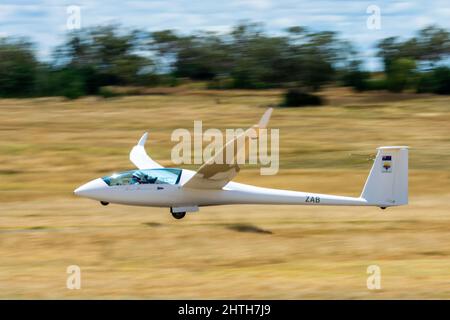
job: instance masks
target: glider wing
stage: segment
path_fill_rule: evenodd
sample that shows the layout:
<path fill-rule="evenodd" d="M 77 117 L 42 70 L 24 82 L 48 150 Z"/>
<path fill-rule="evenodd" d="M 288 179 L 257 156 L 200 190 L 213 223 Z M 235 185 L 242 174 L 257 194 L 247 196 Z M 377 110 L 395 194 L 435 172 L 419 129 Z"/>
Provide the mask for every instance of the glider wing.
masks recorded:
<path fill-rule="evenodd" d="M 273 109 L 269 108 L 261 118 L 258 124 L 255 125 L 226 143 L 223 148 L 203 164 L 199 169 L 183 186 L 187 188 L 202 189 L 221 189 L 227 184 L 239 173 L 240 169 L 238 159 L 243 156 L 247 159 L 249 150 L 249 140 L 259 137 L 260 129 L 266 129 Z M 245 151 L 245 155 L 241 153 Z"/>

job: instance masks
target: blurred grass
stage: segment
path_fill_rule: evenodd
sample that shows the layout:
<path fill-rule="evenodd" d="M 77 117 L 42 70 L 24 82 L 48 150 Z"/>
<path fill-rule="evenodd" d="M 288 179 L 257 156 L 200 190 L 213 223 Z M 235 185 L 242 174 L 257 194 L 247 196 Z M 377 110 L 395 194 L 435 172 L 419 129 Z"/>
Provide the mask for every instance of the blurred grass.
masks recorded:
<path fill-rule="evenodd" d="M 181 221 L 175 221 L 165 209 L 116 206 L 101 207 L 97 202 L 72 197 L 73 189 L 90 179 L 116 171 L 132 168 L 127 154 L 145 130 L 150 133 L 147 149 L 153 158 L 170 167 L 171 133 L 174 128 L 193 129 L 193 120 L 203 120 L 203 128 L 246 128 L 255 123 L 268 105 L 278 104 L 280 91 L 207 91 L 199 89 L 181 90 L 170 89 L 162 94 L 101 99 L 91 97 L 73 101 L 54 98 L 0 100 L 0 271 L 1 297 L 38 298 L 84 297 L 191 298 L 449 298 L 450 254 L 449 212 L 450 184 L 450 98 L 430 95 L 371 93 L 355 94 L 343 89 L 329 88 L 322 93 L 328 104 L 320 108 L 276 108 L 271 121 L 271 128 L 280 128 L 280 173 L 275 176 L 261 176 L 255 167 L 243 169 L 236 181 L 265 186 L 358 196 L 371 165 L 367 159 L 379 145 L 410 145 L 411 205 L 384 211 L 374 208 L 356 208 L 265 206 L 241 206 L 205 208 Z M 77 263 L 82 268 L 82 291 L 65 290 L 66 266 Z M 366 267 L 377 263 L 382 269 L 382 291 L 374 292 L 366 289 Z"/>

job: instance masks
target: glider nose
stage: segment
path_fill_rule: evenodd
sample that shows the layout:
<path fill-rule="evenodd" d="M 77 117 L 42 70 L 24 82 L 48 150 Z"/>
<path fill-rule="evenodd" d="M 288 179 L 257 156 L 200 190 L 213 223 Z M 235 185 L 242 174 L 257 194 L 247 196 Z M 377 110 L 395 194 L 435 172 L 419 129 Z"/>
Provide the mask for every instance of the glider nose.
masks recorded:
<path fill-rule="evenodd" d="M 74 194 L 78 196 L 85 197 L 95 197 L 99 192 L 100 191 L 104 190 L 108 185 L 100 178 L 93 180 L 81 186 L 74 190 Z"/>

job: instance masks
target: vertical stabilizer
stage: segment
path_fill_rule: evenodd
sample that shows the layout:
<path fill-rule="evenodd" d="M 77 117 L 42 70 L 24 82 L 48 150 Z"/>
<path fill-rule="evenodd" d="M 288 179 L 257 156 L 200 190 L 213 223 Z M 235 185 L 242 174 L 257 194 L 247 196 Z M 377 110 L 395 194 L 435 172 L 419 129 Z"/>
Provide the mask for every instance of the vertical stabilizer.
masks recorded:
<path fill-rule="evenodd" d="M 375 205 L 382 207 L 404 205 L 408 203 L 408 147 L 404 146 L 388 146 L 384 147 L 379 147 L 376 157 L 368 178 L 365 184 L 361 197 L 367 200 L 368 204 Z"/>

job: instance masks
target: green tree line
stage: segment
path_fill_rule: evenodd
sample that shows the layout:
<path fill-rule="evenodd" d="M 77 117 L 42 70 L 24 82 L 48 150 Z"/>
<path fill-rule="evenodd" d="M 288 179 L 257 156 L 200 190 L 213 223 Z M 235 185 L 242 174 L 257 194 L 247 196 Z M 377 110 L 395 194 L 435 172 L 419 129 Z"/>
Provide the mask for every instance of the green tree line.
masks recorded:
<path fill-rule="evenodd" d="M 290 27 L 282 35 L 269 35 L 259 23 L 246 23 L 235 26 L 230 33 L 197 32 L 189 34 L 183 34 L 170 30 L 151 32 L 124 29 L 118 26 L 100 26 L 69 33 L 63 43 L 56 47 L 49 61 L 41 61 L 37 58 L 35 45 L 26 39 L 10 37 L 0 38 L 0 97 L 59 96 L 74 98 L 86 95 L 107 94 L 103 88 L 107 86 L 175 86 L 183 79 L 206 82 L 209 88 L 227 89 L 232 88 L 258 89 L 279 87 L 288 88 L 301 88 L 307 91 L 318 91 L 323 85 L 332 83 L 349 86 L 359 90 L 376 90 L 385 89 L 396 92 L 407 90 L 450 94 L 450 71 L 448 64 L 450 53 L 450 32 L 436 26 L 431 26 L 418 31 L 415 37 L 404 40 L 394 37 L 384 39 L 377 44 L 377 54 L 384 66 L 384 74 L 376 76 L 364 70 L 359 54 L 351 43 L 341 38 L 333 31 L 312 31 L 304 27 Z"/>

